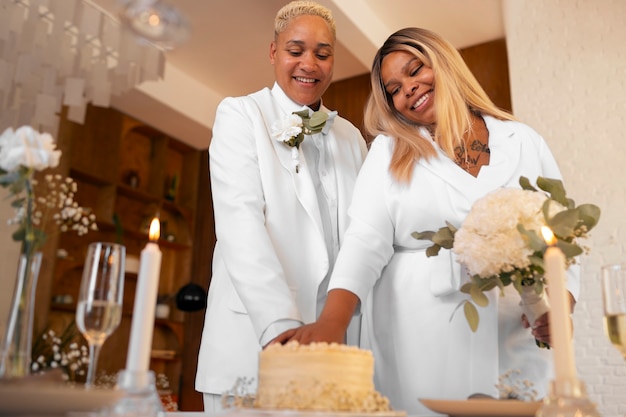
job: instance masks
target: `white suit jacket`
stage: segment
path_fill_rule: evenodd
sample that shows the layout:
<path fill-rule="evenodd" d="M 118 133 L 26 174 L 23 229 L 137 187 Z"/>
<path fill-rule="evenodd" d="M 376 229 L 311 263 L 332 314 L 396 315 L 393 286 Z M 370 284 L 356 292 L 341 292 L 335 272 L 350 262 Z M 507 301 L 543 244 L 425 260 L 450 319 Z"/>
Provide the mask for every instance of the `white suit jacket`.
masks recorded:
<path fill-rule="evenodd" d="M 316 300 L 319 285 L 330 269 L 316 193 L 305 158 L 301 154 L 298 174 L 293 167 L 291 147 L 270 137 L 270 128 L 275 121 L 303 108 L 290 100 L 276 83 L 271 90 L 267 88 L 245 97 L 227 98 L 218 106 L 209 153 L 209 165 L 214 208 L 217 243 L 214 250 L 212 276 L 196 377 L 196 389 L 201 392 L 220 394 L 232 388 L 238 378 L 256 378 L 261 339 L 272 323 L 270 338 L 294 325 L 293 319 L 306 324 L 316 320 Z M 340 242 L 348 223 L 347 211 L 358 172 L 368 151 L 360 132 L 347 120 L 337 117 L 324 140 L 328 140 L 337 176 L 338 222 Z M 280 320 L 292 320 L 280 328 Z"/>

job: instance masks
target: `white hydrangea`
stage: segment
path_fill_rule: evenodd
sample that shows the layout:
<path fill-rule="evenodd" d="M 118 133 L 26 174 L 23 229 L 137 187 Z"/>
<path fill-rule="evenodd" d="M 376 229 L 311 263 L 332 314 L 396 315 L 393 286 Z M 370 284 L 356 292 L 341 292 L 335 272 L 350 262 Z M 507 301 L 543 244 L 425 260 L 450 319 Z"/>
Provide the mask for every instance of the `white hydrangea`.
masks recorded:
<path fill-rule="evenodd" d="M 533 253 L 516 227 L 521 224 L 528 230 L 533 230 L 540 233 L 541 226 L 545 225 L 542 207 L 548 197 L 544 193 L 512 188 L 501 188 L 490 193 L 476 201 L 463 224 L 455 234 L 453 250 L 457 256 L 460 263 L 466 266 L 470 274 L 486 278 L 519 269 L 524 269 L 530 265 L 529 256 Z M 565 208 L 557 204 L 551 206 L 551 212 L 557 212 Z"/>

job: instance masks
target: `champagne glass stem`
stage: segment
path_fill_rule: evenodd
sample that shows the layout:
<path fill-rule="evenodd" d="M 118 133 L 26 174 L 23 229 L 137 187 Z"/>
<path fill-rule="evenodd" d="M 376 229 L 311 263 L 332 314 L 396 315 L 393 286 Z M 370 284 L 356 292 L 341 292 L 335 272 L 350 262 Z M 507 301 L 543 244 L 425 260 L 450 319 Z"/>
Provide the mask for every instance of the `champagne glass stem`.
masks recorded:
<path fill-rule="evenodd" d="M 90 362 L 88 367 L 88 371 L 85 386 L 87 388 L 95 388 L 95 382 L 96 370 L 102 344 L 89 343 L 89 352 Z"/>

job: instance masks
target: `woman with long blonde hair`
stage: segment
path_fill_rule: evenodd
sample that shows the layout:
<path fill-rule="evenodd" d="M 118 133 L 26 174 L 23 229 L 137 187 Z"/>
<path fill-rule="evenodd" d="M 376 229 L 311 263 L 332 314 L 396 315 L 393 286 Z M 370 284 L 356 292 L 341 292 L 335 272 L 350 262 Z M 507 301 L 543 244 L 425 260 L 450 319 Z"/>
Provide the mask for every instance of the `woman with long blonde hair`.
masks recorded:
<path fill-rule="evenodd" d="M 317 322 L 282 334 L 274 341 L 283 342 L 293 339 L 305 343 L 313 341 L 341 342 L 346 326 L 353 314 L 362 312 L 364 316 L 362 344 L 374 352 L 376 388 L 389 398 L 394 409 L 406 410 L 409 415 L 433 415 L 417 398 L 467 399 L 472 394 L 480 393 L 497 397 L 499 377 L 510 370 L 520 371 L 519 378 L 533 383 L 538 396 L 544 395 L 552 375 L 551 352 L 537 347 L 536 340 L 550 342 L 547 313 L 530 325 L 523 316 L 517 292 L 508 285 L 502 298 L 496 290 L 489 291 L 490 304 L 480 310 L 480 324 L 474 333 L 461 313 L 454 314 L 457 306 L 469 297 L 459 289 L 468 276 L 449 250 L 442 249 L 436 257 L 428 257 L 425 252 L 432 242 L 412 238 L 411 232 L 437 230 L 448 222 L 459 227 L 477 199 L 500 187 L 519 187 L 520 175 L 535 181 L 537 177 L 561 178 L 559 168 L 544 139 L 535 131 L 492 103 L 453 46 L 432 31 L 408 27 L 392 34 L 376 54 L 371 71 L 372 92 L 365 113 L 365 125 L 375 138 L 358 178 L 349 212 L 351 221 L 332 274 L 326 304 Z M 575 273 L 567 285 L 574 296 L 578 295 L 579 277 Z"/>

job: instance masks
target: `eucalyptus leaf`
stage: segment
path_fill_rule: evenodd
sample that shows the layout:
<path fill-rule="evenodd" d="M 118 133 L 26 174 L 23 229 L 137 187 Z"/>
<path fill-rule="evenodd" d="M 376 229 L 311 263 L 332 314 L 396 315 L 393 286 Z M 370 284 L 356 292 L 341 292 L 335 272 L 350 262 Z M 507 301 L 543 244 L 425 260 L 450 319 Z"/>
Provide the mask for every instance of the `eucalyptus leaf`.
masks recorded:
<path fill-rule="evenodd" d="M 567 258 L 572 258 L 579 255 L 583 254 L 583 249 L 579 246 L 577 244 L 568 242 L 560 240 L 555 244 L 563 253 Z"/>
<path fill-rule="evenodd" d="M 498 277 L 499 284 L 497 285 L 501 288 L 502 288 L 511 284 L 512 280 L 510 275 L 506 274 L 501 275 L 503 276 Z"/>
<path fill-rule="evenodd" d="M 545 250 L 546 246 L 545 240 L 538 235 L 537 231 L 531 230 L 527 230 L 522 223 L 517 225 L 517 229 L 520 233 L 528 245 L 530 249 L 536 252 Z"/>
<path fill-rule="evenodd" d="M 494 278 L 490 279 L 484 279 L 485 282 L 479 287 L 480 291 L 486 292 L 496 287 L 501 287 L 501 281 L 497 278 Z"/>
<path fill-rule="evenodd" d="M 581 204 L 577 209 L 581 223 L 586 227 L 588 231 L 595 227 L 600 219 L 601 211 L 599 207 L 593 204 Z"/>
<path fill-rule="evenodd" d="M 524 190 L 533 191 L 537 191 L 537 189 L 532 185 L 527 177 L 521 176 L 520 175 L 519 183 L 522 189 Z"/>
<path fill-rule="evenodd" d="M 295 147 L 299 149 L 300 144 L 304 141 L 304 135 L 305 134 L 301 133 L 296 136 L 293 137 L 287 142 L 290 146 Z"/>
<path fill-rule="evenodd" d="M 575 209 L 568 209 L 558 213 L 553 217 L 547 220 L 548 225 L 555 235 L 561 238 L 571 238 L 575 236 L 575 230 L 579 223 L 579 212 Z"/>
<path fill-rule="evenodd" d="M 542 271 L 545 270 L 545 265 L 542 256 L 534 255 L 529 256 L 529 258 L 530 264 L 542 269 Z M 544 248 L 547 248 L 547 245 L 544 244 Z"/>
<path fill-rule="evenodd" d="M 433 244 L 433 245 L 427 248 L 426 251 L 426 255 L 427 257 L 436 256 L 438 255 L 441 248 L 441 246 L 437 244 Z"/>
<path fill-rule="evenodd" d="M 0 176 L 0 185 L 4 186 L 5 187 L 13 183 L 18 179 L 19 175 L 17 172 L 11 172 L 4 175 Z"/>
<path fill-rule="evenodd" d="M 411 235 L 414 238 L 418 240 L 427 240 L 432 241 L 432 236 L 436 233 L 432 231 L 425 231 L 423 232 L 412 232 Z"/>
<path fill-rule="evenodd" d="M 322 111 L 315 111 L 311 116 L 308 122 L 311 129 L 313 129 L 324 125 L 328 118 L 328 114 L 326 112 Z"/>
<path fill-rule="evenodd" d="M 561 180 L 542 177 L 537 177 L 537 186 L 541 189 L 549 193 L 552 199 L 562 204 L 564 206 L 569 208 L 571 201 L 567 199 L 565 189 Z"/>
<path fill-rule="evenodd" d="M 454 242 L 454 235 L 448 227 L 441 227 L 432 237 L 432 241 L 442 247 L 446 249 L 452 249 Z"/>
<path fill-rule="evenodd" d="M 464 306 L 464 314 L 472 332 L 476 332 L 479 324 L 479 316 L 478 312 L 476 308 L 473 304 L 469 302 L 465 302 Z"/>
<path fill-rule="evenodd" d="M 470 295 L 472 299 L 478 306 L 485 307 L 489 304 L 489 300 L 487 297 L 480 288 L 476 286 L 472 286 L 470 289 Z"/>
<path fill-rule="evenodd" d="M 466 294 L 470 294 L 470 291 L 474 284 L 469 282 L 464 284 L 463 284 L 460 289 L 460 291 Z"/>
<path fill-rule="evenodd" d="M 24 241 L 26 236 L 26 231 L 24 227 L 19 227 L 12 235 L 12 239 L 15 241 Z"/>
<path fill-rule="evenodd" d="M 458 228 L 449 222 L 447 220 L 445 223 L 447 227 L 450 231 L 453 236 L 458 230 Z"/>
<path fill-rule="evenodd" d="M 292 113 L 300 116 L 300 118 L 304 119 L 309 117 L 309 111 L 308 109 L 305 109 L 295 112 Z"/>

